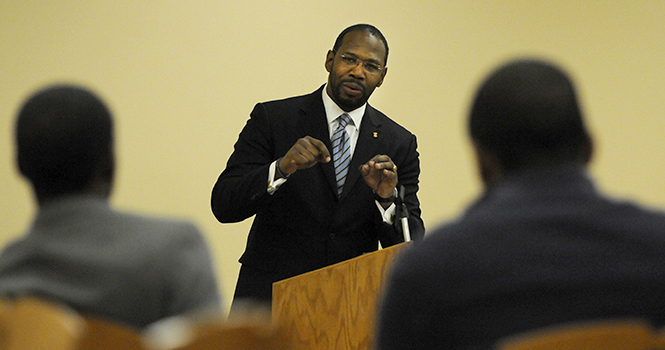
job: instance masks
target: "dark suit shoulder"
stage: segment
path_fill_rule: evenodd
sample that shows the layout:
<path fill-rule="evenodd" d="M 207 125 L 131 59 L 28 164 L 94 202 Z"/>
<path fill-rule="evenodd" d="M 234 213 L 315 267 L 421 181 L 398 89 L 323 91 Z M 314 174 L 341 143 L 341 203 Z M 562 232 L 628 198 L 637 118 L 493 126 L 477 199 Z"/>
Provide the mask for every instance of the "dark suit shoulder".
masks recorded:
<path fill-rule="evenodd" d="M 376 126 L 381 125 L 387 127 L 395 133 L 402 136 L 408 136 L 409 139 L 413 134 L 405 127 L 395 121 L 382 112 L 372 106 L 368 103 L 365 115 L 368 117 L 370 122 Z"/>
<path fill-rule="evenodd" d="M 288 97 L 274 100 L 266 101 L 257 104 L 262 105 L 266 108 L 269 109 L 277 108 L 278 109 L 292 107 L 300 107 L 319 104 L 323 105 L 321 97 L 323 86 L 313 92 L 308 94 L 301 95 Z"/>

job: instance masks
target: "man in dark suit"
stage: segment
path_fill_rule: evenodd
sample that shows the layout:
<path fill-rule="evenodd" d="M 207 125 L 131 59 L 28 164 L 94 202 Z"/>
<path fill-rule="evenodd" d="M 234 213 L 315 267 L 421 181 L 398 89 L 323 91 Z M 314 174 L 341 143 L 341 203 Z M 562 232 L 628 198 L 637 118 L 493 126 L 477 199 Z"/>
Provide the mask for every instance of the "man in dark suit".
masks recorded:
<path fill-rule="evenodd" d="M 104 318 L 140 329 L 166 318 L 202 312 L 216 314 L 221 312 L 221 301 L 209 248 L 202 234 L 192 223 L 181 220 L 143 216 L 115 210 L 109 204 L 115 170 L 113 123 L 110 111 L 96 95 L 84 88 L 70 85 L 54 85 L 40 90 L 30 97 L 20 110 L 16 125 L 17 158 L 20 171 L 31 183 L 39 207 L 29 231 L 22 237 L 10 243 L 0 254 L 0 297 L 35 295 L 68 305 L 79 312 Z"/>
<path fill-rule="evenodd" d="M 387 72 L 388 45 L 380 31 L 373 26 L 361 24 L 347 28 L 338 37 L 332 50 L 327 53 L 325 67 L 329 73 L 328 82 L 312 94 L 257 104 L 239 137 L 235 149 L 212 191 L 212 211 L 221 223 L 238 222 L 255 215 L 245 251 L 240 260 L 242 264 L 234 297 L 234 306 L 239 299 L 270 304 L 272 296 L 272 283 L 290 277 L 377 250 L 379 241 L 384 248 L 404 241 L 403 233 L 394 215 L 398 187 L 404 186 L 409 218 L 409 229 L 412 239 L 419 239 L 425 234 L 418 201 L 419 158 L 415 136 L 366 102 L 374 90 L 382 84 Z M 345 155 L 336 161 L 335 140 L 347 138 L 350 146 Z M 336 164 L 350 157 L 345 179 L 341 170 L 336 171 Z M 345 128 L 339 117 L 346 113 L 348 122 Z M 338 137 L 343 130 L 347 136 Z M 334 134 L 341 123 L 341 130 Z"/>
<path fill-rule="evenodd" d="M 485 192 L 460 218 L 431 232 L 423 242 L 407 250 L 393 266 L 380 309 L 377 349 L 490 349 L 498 339 L 516 333 L 560 323 L 594 319 L 632 317 L 644 318 L 657 326 L 665 322 L 665 214 L 640 207 L 636 204 L 609 199 L 597 191 L 585 168 L 592 156 L 592 141 L 585 127 L 572 83 L 562 70 L 544 61 L 524 60 L 509 63 L 491 74 L 477 93 L 470 116 L 469 128 Z"/>

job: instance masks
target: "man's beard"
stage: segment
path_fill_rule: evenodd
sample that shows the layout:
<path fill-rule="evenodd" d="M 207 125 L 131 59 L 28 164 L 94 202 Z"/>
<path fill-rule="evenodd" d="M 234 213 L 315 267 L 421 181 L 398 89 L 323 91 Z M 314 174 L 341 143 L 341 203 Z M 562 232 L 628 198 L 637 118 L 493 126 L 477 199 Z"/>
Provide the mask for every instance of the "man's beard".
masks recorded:
<path fill-rule="evenodd" d="M 346 79 L 348 80 L 342 81 L 332 89 L 333 98 L 340 108 L 345 111 L 351 111 L 356 109 L 360 107 L 367 102 L 367 98 L 365 94 L 365 86 L 359 83 L 353 79 Z M 361 95 L 355 99 L 342 97 L 342 87 L 345 82 L 352 82 L 362 87 Z"/>

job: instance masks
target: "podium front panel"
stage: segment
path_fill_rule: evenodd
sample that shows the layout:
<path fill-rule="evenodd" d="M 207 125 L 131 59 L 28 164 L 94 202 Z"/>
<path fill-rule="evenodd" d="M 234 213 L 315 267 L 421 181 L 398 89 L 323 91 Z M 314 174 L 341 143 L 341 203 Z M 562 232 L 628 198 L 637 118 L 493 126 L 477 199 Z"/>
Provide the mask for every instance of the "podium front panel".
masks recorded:
<path fill-rule="evenodd" d="M 364 349 L 368 350 L 372 349 L 378 298 L 389 268 L 396 256 L 409 242 L 389 247 L 320 269 L 274 283 L 272 309 L 273 321 L 284 327 L 295 349 L 348 350 Z"/>

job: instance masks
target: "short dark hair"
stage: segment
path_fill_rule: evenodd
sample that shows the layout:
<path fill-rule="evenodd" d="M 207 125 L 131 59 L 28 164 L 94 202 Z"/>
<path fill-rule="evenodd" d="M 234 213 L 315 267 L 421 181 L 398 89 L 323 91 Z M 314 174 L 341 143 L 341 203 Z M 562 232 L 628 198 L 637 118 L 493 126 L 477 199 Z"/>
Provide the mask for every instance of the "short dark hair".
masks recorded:
<path fill-rule="evenodd" d="M 480 146 L 493 153 L 498 157 L 505 171 L 510 171 L 534 164 L 572 162 L 579 160 L 586 147 L 590 146 L 590 139 L 585 127 L 573 84 L 563 70 L 549 63 L 540 60 L 529 59 L 514 61 L 502 66 L 489 76 L 481 86 L 474 100 L 469 121 L 469 129 L 471 136 Z"/>
<path fill-rule="evenodd" d="M 351 32 L 358 31 L 365 32 L 376 37 L 380 39 L 384 45 L 385 49 L 384 65 L 387 65 L 387 62 L 389 49 L 387 41 L 379 29 L 372 25 L 366 24 L 355 24 L 343 30 L 338 36 L 334 44 L 333 49 L 336 53 L 341 46 L 344 38 L 347 34 Z"/>
<path fill-rule="evenodd" d="M 23 175 L 31 181 L 37 194 L 43 196 L 53 196 L 81 192 L 91 181 L 102 161 L 108 160 L 112 153 L 112 120 L 110 112 L 100 98 L 84 88 L 71 85 L 53 85 L 38 91 L 28 98 L 19 112 L 16 124 L 16 138 L 19 167 Z"/>

